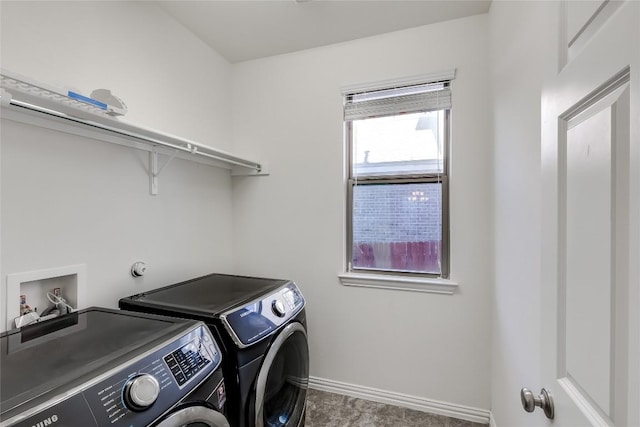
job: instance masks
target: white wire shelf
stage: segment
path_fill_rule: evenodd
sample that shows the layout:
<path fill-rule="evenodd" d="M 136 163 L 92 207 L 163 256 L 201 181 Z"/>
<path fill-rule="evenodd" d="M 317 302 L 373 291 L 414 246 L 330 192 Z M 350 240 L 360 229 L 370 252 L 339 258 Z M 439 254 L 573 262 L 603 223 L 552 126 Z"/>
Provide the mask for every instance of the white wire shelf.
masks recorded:
<path fill-rule="evenodd" d="M 34 113 L 41 118 L 51 119 L 83 128 L 87 130 L 102 133 L 106 137 L 98 139 L 108 142 L 115 142 L 113 136 L 117 137 L 119 145 L 124 140 L 131 142 L 131 146 L 139 148 L 141 143 L 150 146 L 150 176 L 152 180 L 152 194 L 157 194 L 157 184 L 154 192 L 153 183 L 164 166 L 179 153 L 181 158 L 190 159 L 198 158 L 212 160 L 213 164 L 225 166 L 232 170 L 232 175 L 265 175 L 263 164 L 237 156 L 228 152 L 203 144 L 173 135 L 129 123 L 121 119 L 116 119 L 97 106 L 69 97 L 62 91 L 49 85 L 35 81 L 3 69 L 0 74 L 1 102 L 3 107 L 13 111 Z M 170 154 L 169 160 L 158 169 L 157 159 L 158 147 L 166 148 L 160 152 Z"/>

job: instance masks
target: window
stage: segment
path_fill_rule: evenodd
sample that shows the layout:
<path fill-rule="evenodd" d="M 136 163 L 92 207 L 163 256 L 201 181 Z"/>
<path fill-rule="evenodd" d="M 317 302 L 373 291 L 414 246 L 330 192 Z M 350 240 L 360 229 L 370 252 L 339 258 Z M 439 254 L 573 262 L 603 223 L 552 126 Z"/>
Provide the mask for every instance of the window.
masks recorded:
<path fill-rule="evenodd" d="M 447 161 L 449 148 L 451 99 L 450 82 L 446 81 L 414 84 L 382 89 L 349 92 L 345 94 L 344 117 L 349 156 L 347 238 L 348 272 L 373 273 L 447 278 L 449 274 L 448 187 L 448 170 Z"/>

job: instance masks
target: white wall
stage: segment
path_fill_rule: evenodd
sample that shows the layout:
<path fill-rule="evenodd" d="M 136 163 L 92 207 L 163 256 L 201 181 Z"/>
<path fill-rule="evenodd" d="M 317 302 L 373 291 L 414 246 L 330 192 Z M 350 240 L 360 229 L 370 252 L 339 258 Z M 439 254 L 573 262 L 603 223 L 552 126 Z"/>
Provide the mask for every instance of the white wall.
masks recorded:
<path fill-rule="evenodd" d="M 0 15 L 2 20 L 0 65 L 7 69 L 55 86 L 74 88 L 87 95 L 96 88 L 107 88 L 124 100 L 129 109 L 126 120 L 225 149 L 230 149 L 229 114 L 228 106 L 230 65 L 218 54 L 151 2 L 122 1 L 2 1 L 0 5 Z"/>
<path fill-rule="evenodd" d="M 541 202 L 540 167 L 541 109 L 540 105 L 542 68 L 552 53 L 547 50 L 554 44 L 546 42 L 544 32 L 538 31 L 545 26 L 545 16 L 549 9 L 558 6 L 553 2 L 499 2 L 493 2 L 489 15 L 490 29 L 493 126 L 495 198 L 494 226 L 495 240 L 495 276 L 491 391 L 492 414 L 498 426 L 532 426 L 541 424 L 540 413 L 528 414 L 522 409 L 519 391 L 523 386 L 536 391 L 545 385 L 539 383 L 541 359 L 540 296 Z"/>
<path fill-rule="evenodd" d="M 158 196 L 149 196 L 146 152 L 23 125 L 3 119 L 1 139 L 1 268 L 2 274 L 0 326 L 3 330 L 7 274 L 77 264 L 87 264 L 88 279 L 87 304 L 116 307 L 120 297 L 212 271 L 230 271 L 232 264 L 230 224 L 232 220 L 231 179 L 227 170 L 176 159 L 162 171 Z M 126 102 L 129 108 L 127 120 L 225 149 L 230 149 L 229 64 L 150 2 L 1 2 L 1 64 L 4 68 L 59 87 L 70 86 L 86 94 L 97 88 L 108 88 Z M 141 279 L 133 279 L 129 273 L 130 265 L 139 259 L 149 263 L 148 275 Z"/>
<path fill-rule="evenodd" d="M 237 64 L 233 67 L 233 129 L 236 152 L 269 161 L 271 175 L 267 178 L 246 178 L 234 181 L 234 260 L 236 272 L 290 278 L 298 282 L 307 298 L 311 357 L 311 376 L 479 408 L 489 409 L 490 351 L 490 309 L 493 261 L 491 206 L 492 158 L 490 139 L 488 35 L 487 16 L 483 15 L 296 53 Z M 344 287 L 337 281 L 344 264 L 344 203 L 342 110 L 341 85 L 376 81 L 441 71 L 457 68 L 453 89 L 451 205 L 452 278 L 460 283 L 460 292 L 451 296 L 401 291 Z"/>

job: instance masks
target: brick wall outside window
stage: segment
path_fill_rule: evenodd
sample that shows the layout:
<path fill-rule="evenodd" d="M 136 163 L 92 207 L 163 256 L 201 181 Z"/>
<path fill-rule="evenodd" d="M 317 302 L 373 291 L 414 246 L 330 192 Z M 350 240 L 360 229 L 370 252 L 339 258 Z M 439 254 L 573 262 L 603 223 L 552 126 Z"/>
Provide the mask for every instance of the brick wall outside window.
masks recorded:
<path fill-rule="evenodd" d="M 414 183 L 410 184 L 383 184 L 357 185 L 354 190 L 353 223 L 353 259 L 354 267 L 367 267 L 396 270 L 417 271 L 439 271 L 440 253 L 442 245 L 442 201 L 441 185 L 436 183 Z"/>

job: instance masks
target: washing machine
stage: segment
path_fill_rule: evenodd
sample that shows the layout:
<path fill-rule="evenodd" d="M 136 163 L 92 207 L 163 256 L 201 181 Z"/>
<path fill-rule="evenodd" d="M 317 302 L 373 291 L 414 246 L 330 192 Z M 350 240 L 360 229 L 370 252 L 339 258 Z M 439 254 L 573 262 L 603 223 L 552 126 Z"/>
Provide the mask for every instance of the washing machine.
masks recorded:
<path fill-rule="evenodd" d="M 187 426 L 230 427 L 224 413 L 226 395 L 223 375 L 220 368 L 222 355 L 218 345 L 206 325 L 202 322 L 93 307 L 0 334 L 0 426 L 31 427 L 53 426 L 70 427 L 112 426 L 117 427 L 178 427 Z"/>
<path fill-rule="evenodd" d="M 223 372 L 227 389 L 227 417 L 233 427 L 296 427 L 304 425 L 309 369 L 309 358 L 305 309 L 305 300 L 298 286 L 293 281 L 222 274 L 212 274 L 121 299 L 118 306 L 123 309 L 195 319 L 206 323 L 222 346 L 223 356 Z"/>

